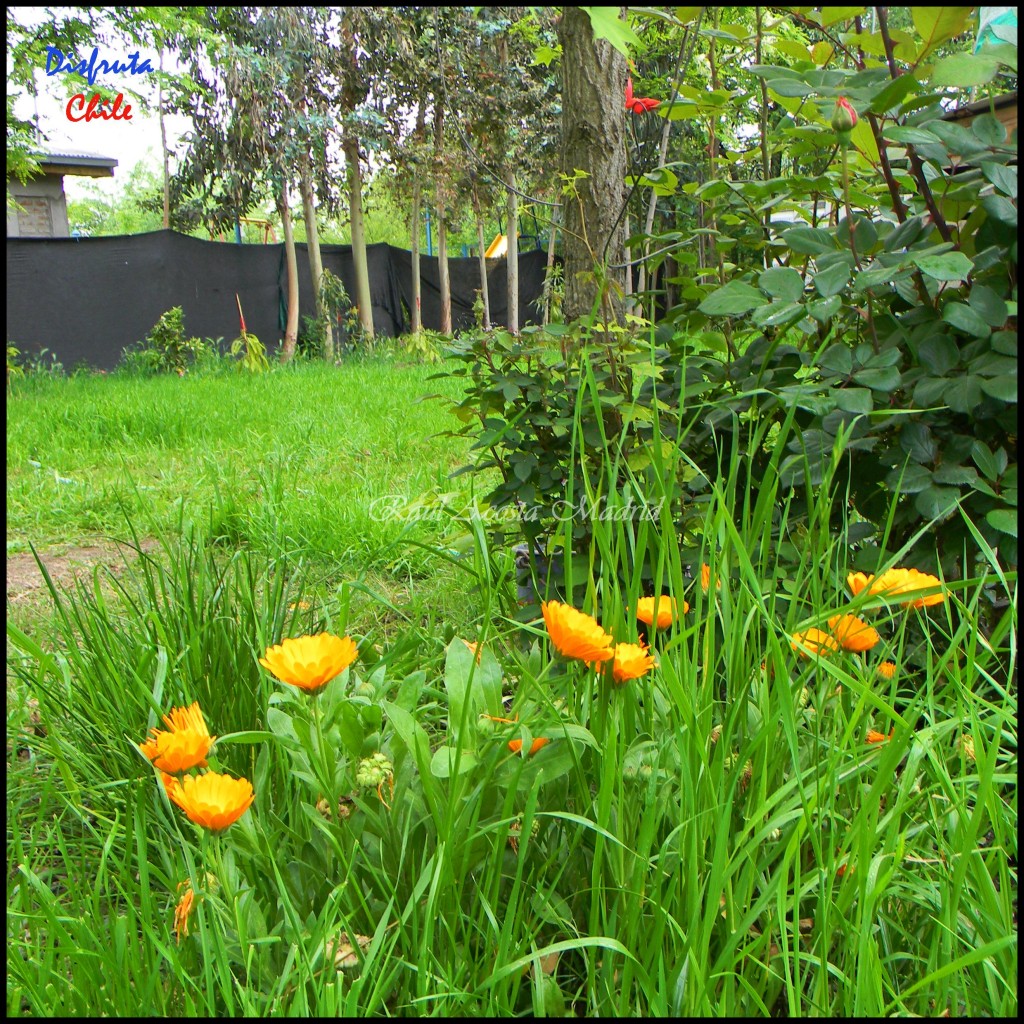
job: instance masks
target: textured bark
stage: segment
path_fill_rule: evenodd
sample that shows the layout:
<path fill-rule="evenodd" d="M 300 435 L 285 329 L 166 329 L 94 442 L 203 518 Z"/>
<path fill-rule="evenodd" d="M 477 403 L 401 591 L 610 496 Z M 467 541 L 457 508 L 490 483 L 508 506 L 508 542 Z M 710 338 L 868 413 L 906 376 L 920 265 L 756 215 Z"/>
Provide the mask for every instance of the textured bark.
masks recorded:
<path fill-rule="evenodd" d="M 364 219 L 361 196 L 362 183 L 359 156 L 359 141 L 350 137 L 344 141 L 343 148 L 346 158 L 350 199 L 351 238 L 357 294 L 356 298 L 360 324 L 367 338 L 372 339 L 374 335 L 365 235 Z"/>
<path fill-rule="evenodd" d="M 563 312 L 567 322 L 590 313 L 601 298 L 600 316 L 620 320 L 625 276 L 625 235 L 622 214 L 625 197 L 626 154 L 625 145 L 625 90 L 627 74 L 626 59 L 605 40 L 595 40 L 588 13 L 577 7 L 564 7 L 558 32 L 563 48 L 562 170 L 571 176 L 577 168 L 589 174 L 576 185 L 580 197 L 564 196 L 563 241 L 565 280 Z M 600 279 L 603 275 L 609 286 L 601 296 Z M 580 277 L 597 269 L 597 277 Z"/>
<path fill-rule="evenodd" d="M 420 249 L 420 226 L 422 186 L 418 167 L 413 173 L 412 218 L 411 236 L 412 298 L 413 307 L 410 311 L 412 334 L 417 335 L 422 331 Z M 422 138 L 425 124 L 425 106 L 421 100 L 417 108 L 417 113 L 415 137 L 418 143 Z"/>
<path fill-rule="evenodd" d="M 452 334 L 451 293 L 447 246 L 446 207 L 445 198 L 445 181 L 435 180 L 435 206 L 437 225 L 437 236 L 439 271 L 439 281 L 441 308 L 441 332 L 447 334 Z M 444 168 L 444 105 L 437 98 L 435 107 L 434 142 L 435 169 Z"/>
<path fill-rule="evenodd" d="M 332 326 L 322 307 L 321 300 L 321 284 L 323 272 L 322 261 L 316 218 L 316 209 L 312 178 L 312 166 L 308 152 L 304 152 L 299 159 L 300 189 L 307 240 L 307 249 L 314 294 L 315 309 L 317 317 L 324 324 L 324 358 L 330 361 L 334 356 L 334 346 Z"/>
<path fill-rule="evenodd" d="M 277 197 L 277 210 L 282 222 L 286 260 L 288 297 L 285 335 L 281 355 L 281 362 L 288 362 L 293 358 L 296 349 L 299 314 L 299 295 L 297 259 L 288 198 L 287 182 L 283 181 Z"/>
<path fill-rule="evenodd" d="M 515 335 L 519 333 L 519 323 L 518 319 L 519 305 L 518 244 L 518 197 L 515 170 L 509 167 L 508 176 L 507 217 L 508 242 L 506 263 L 507 273 L 507 316 L 509 332 Z"/>
<path fill-rule="evenodd" d="M 480 279 L 481 283 L 480 294 L 483 307 L 482 327 L 488 331 L 491 327 L 490 314 L 489 295 L 487 281 L 485 228 L 477 186 L 474 180 L 471 194 L 478 235 Z"/>

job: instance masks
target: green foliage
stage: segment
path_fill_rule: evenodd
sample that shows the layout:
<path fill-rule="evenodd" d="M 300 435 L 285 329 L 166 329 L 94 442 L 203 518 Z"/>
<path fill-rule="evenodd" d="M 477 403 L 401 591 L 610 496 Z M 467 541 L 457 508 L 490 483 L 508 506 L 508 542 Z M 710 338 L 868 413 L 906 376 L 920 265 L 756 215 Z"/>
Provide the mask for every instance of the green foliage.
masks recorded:
<path fill-rule="evenodd" d="M 24 368 L 21 364 L 21 354 L 19 349 L 13 345 L 7 344 L 7 382 L 9 394 L 11 390 L 11 378 L 24 376 Z"/>
<path fill-rule="evenodd" d="M 232 342 L 230 349 L 230 356 L 237 357 L 236 368 L 240 371 L 245 370 L 251 373 L 261 373 L 269 369 L 269 360 L 267 359 L 265 347 L 254 334 L 244 331 Z"/>
<path fill-rule="evenodd" d="M 198 337 L 185 337 L 183 309 L 177 305 L 163 314 L 144 339 L 134 347 L 125 350 L 122 361 L 123 367 L 130 371 L 146 373 L 176 373 L 181 377 L 194 362 L 206 352 L 206 344 Z"/>

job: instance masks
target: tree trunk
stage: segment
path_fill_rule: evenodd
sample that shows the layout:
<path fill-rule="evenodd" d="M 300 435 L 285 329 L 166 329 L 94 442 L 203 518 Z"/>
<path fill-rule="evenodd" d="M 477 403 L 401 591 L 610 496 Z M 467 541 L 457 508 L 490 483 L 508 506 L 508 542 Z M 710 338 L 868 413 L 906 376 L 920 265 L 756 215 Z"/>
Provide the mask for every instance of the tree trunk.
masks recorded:
<path fill-rule="evenodd" d="M 480 279 L 481 283 L 480 291 L 483 308 L 482 326 L 485 330 L 489 330 L 491 326 L 486 260 L 486 244 L 484 224 L 476 181 L 474 180 L 472 186 L 472 200 L 478 235 Z"/>
<path fill-rule="evenodd" d="M 575 182 L 577 194 L 563 198 L 563 244 L 565 277 L 564 320 L 572 321 L 604 306 L 604 317 L 608 322 L 621 319 L 625 256 L 622 211 L 625 198 L 626 157 L 624 96 L 627 74 L 625 57 L 605 40 L 594 38 L 589 16 L 582 8 L 566 6 L 557 32 L 563 47 L 562 171 L 571 176 L 578 168 L 589 175 Z"/>
<path fill-rule="evenodd" d="M 422 330 L 420 248 L 419 248 L 420 232 L 421 200 L 422 190 L 420 174 L 418 169 L 414 171 L 413 184 L 411 242 L 412 291 L 411 332 L 417 336 Z M 425 107 L 422 101 L 418 104 L 415 135 L 417 142 L 421 140 L 425 123 Z"/>
<path fill-rule="evenodd" d="M 314 297 L 316 316 L 323 326 L 323 356 L 328 361 L 332 361 L 334 357 L 333 331 L 329 312 L 322 307 L 321 287 L 323 271 L 316 216 L 315 200 L 312 179 L 312 167 L 308 151 L 303 151 L 298 160 L 300 180 L 300 189 L 307 240 L 307 247 Z"/>
<path fill-rule="evenodd" d="M 281 355 L 281 362 L 288 362 L 294 357 L 297 341 L 299 314 L 299 295 L 297 259 L 288 198 L 287 181 L 283 180 L 277 199 L 277 210 L 282 222 L 285 250 L 288 299 L 285 335 Z"/>
<path fill-rule="evenodd" d="M 508 242 L 506 263 L 507 277 L 507 319 L 509 332 L 514 335 L 519 335 L 519 285 L 518 262 L 518 194 L 516 190 L 516 177 L 514 169 L 510 167 L 508 171 L 507 227 L 508 233 Z"/>
<path fill-rule="evenodd" d="M 552 214 L 549 229 L 549 235 L 546 268 L 543 289 L 543 305 L 542 324 L 546 325 L 550 322 L 552 287 L 552 277 L 554 262 L 557 230 L 556 228 L 559 211 L 557 207 L 552 209 Z"/>
<path fill-rule="evenodd" d="M 349 137 L 343 142 L 343 148 L 346 158 L 350 196 L 350 212 L 353 258 L 356 281 L 357 301 L 360 324 L 367 338 L 372 339 L 374 335 L 363 213 L 361 195 L 362 184 L 359 157 L 359 145 L 357 139 Z"/>
<path fill-rule="evenodd" d="M 162 75 L 163 71 L 163 50 L 162 45 L 158 52 L 159 58 L 159 70 L 161 74 L 158 91 L 159 122 L 163 162 L 163 229 L 169 229 L 169 193 L 170 189 L 169 184 L 170 177 L 169 170 L 169 151 L 167 145 Z"/>
<path fill-rule="evenodd" d="M 441 332 L 447 334 L 452 334 L 451 294 L 447 249 L 446 205 L 445 200 L 445 183 L 438 174 L 438 170 L 443 168 L 443 130 L 444 108 L 440 99 L 435 98 L 434 150 L 435 176 L 435 208 L 436 212 L 439 270 L 439 284 L 441 296 Z"/>

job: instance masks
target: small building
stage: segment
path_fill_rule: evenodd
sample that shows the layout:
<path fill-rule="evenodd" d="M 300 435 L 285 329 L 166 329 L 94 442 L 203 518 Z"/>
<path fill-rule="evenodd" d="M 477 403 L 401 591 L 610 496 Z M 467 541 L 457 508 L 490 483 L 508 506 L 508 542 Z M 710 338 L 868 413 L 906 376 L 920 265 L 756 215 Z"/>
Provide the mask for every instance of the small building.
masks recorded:
<path fill-rule="evenodd" d="M 59 152 L 46 152 L 39 159 L 41 173 L 23 184 L 15 178 L 8 180 L 8 191 L 19 205 L 7 208 L 7 238 L 34 237 L 67 238 L 70 234 L 63 180 L 67 174 L 94 177 L 112 177 L 118 160 L 90 153 L 70 150 Z"/>

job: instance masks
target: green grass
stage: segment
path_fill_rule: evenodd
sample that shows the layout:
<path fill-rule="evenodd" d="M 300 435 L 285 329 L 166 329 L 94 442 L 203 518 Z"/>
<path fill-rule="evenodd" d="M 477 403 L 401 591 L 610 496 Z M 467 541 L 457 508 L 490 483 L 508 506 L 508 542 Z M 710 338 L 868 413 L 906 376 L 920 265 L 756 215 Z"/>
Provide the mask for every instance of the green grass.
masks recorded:
<path fill-rule="evenodd" d="M 706 508 L 701 559 L 722 585 L 707 592 L 685 572 L 672 514 L 685 443 L 605 495 L 605 508 L 668 497 L 657 522 L 612 518 L 595 524 L 595 553 L 569 566 L 586 606 L 619 641 L 636 641 L 642 565 L 654 564 L 664 590 L 691 608 L 652 640 L 658 667 L 624 686 L 552 651 L 542 620 L 520 623 L 508 552 L 494 551 L 478 523 L 462 560 L 450 556 L 452 524 L 422 526 L 411 547 L 386 527 L 337 518 L 328 467 L 354 506 L 386 493 L 452 488 L 439 474 L 464 461 L 465 452 L 424 436 L 446 426 L 443 412 L 409 402 L 424 388 L 425 371 L 364 363 L 335 372 L 309 367 L 267 378 L 145 382 L 149 397 L 206 394 L 190 417 L 150 412 L 137 382 L 71 381 L 19 397 L 38 405 L 13 413 L 11 447 L 45 435 L 79 472 L 100 457 L 52 425 L 103 403 L 109 384 L 148 431 L 156 456 L 175 461 L 180 488 L 194 488 L 185 515 L 167 500 L 111 506 L 106 529 L 157 523 L 165 544 L 66 594 L 51 591 L 53 622 L 36 630 L 9 624 L 8 785 L 8 1014 L 345 1015 L 1016 1015 L 1016 574 L 1004 574 L 988 551 L 985 576 L 948 584 L 944 603 L 922 611 L 848 594 L 848 555 L 827 532 L 832 507 L 845 507 L 844 480 L 827 478 L 811 495 L 808 521 L 791 523 L 791 498 L 770 474 L 756 495 L 737 493 L 738 451 Z M 217 742 L 210 767 L 252 780 L 256 802 L 223 836 L 205 835 L 166 800 L 152 769 L 134 747 L 170 708 L 198 700 Z M 270 677 L 257 662 L 269 643 L 321 628 L 358 640 L 361 658 L 313 700 Z M 872 622 L 882 642 L 869 653 L 800 658 L 789 637 L 846 610 Z M 393 444 L 392 457 L 354 462 L 364 416 Z M 188 936 L 176 941 L 172 916 L 185 878 L 198 894 Z M 197 471 L 204 458 L 219 459 L 250 488 L 216 489 Z M 380 751 L 392 767 L 382 789 L 358 782 L 360 761 Z M 800 536 L 798 563 L 778 563 L 775 539 Z M 509 739 L 549 739 L 533 757 L 511 753 Z M 792 437 L 785 428 L 769 440 L 777 465 Z M 374 588 L 404 572 L 405 594 Z M 876 671 L 883 658 L 898 664 L 891 681 Z M 459 636 L 483 643 L 479 665 Z M 178 441 L 157 445 L 161 421 Z M 141 459 L 146 447 L 124 441 L 124 452 Z M 291 465 L 314 496 L 297 494 Z M 342 942 L 353 950 L 344 966 L 334 960 Z M 337 406 L 355 423 L 327 422 Z M 754 420 L 749 445 L 767 443 Z M 893 737 L 872 745 L 869 728 Z"/>

